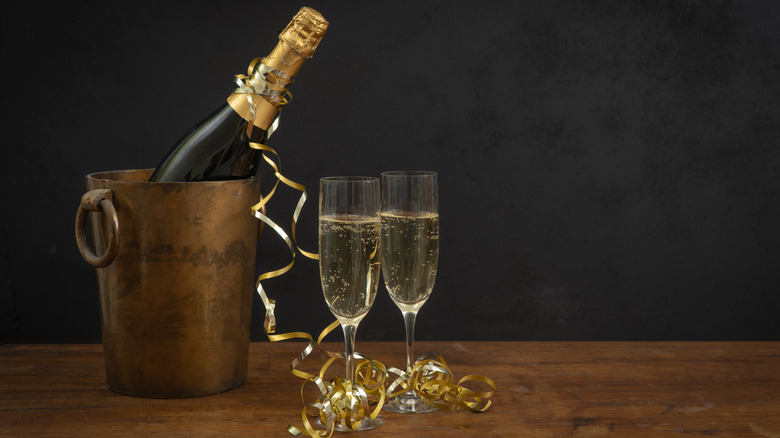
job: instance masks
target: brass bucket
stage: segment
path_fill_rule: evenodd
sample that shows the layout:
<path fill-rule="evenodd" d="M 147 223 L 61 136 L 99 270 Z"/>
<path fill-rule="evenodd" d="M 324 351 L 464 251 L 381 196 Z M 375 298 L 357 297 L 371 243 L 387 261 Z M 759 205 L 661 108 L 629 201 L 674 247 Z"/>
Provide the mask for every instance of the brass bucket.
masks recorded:
<path fill-rule="evenodd" d="M 148 398 L 181 398 L 214 394 L 241 386 L 246 381 L 253 286 L 259 221 L 251 213 L 250 207 L 260 198 L 260 181 L 256 178 L 226 181 L 186 183 L 147 183 L 152 169 L 93 173 L 86 177 L 87 193 L 83 196 L 76 216 L 75 233 L 81 255 L 97 270 L 103 343 L 108 387 L 117 393 Z M 90 249 L 85 231 L 87 215 L 90 219 L 95 250 Z"/>

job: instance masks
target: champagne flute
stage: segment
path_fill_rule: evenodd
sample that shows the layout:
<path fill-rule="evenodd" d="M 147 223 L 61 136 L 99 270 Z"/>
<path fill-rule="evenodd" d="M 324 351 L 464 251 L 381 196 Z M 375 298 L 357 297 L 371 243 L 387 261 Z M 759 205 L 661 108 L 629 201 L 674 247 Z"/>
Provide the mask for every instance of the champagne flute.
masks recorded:
<path fill-rule="evenodd" d="M 411 373 L 414 362 L 414 327 L 417 313 L 432 292 L 437 271 L 439 248 L 439 227 L 437 173 L 428 171 L 395 171 L 382 173 L 381 243 L 383 276 L 388 293 L 403 314 L 406 329 L 407 373 Z M 393 398 L 383 407 L 386 411 L 402 413 L 422 413 L 437 410 L 411 388 L 404 393 Z"/>
<path fill-rule="evenodd" d="M 355 382 L 354 347 L 357 326 L 369 311 L 375 299 L 379 280 L 381 254 L 379 250 L 379 236 L 380 220 L 378 215 L 380 203 L 380 187 L 378 178 L 366 177 L 329 177 L 320 179 L 319 220 L 319 258 L 320 276 L 324 297 L 331 311 L 341 324 L 345 337 L 346 381 Z M 366 416 L 355 429 L 340 424 L 336 424 L 336 430 L 362 430 L 374 428 L 385 423 L 384 417 L 378 416 L 372 419 Z"/>

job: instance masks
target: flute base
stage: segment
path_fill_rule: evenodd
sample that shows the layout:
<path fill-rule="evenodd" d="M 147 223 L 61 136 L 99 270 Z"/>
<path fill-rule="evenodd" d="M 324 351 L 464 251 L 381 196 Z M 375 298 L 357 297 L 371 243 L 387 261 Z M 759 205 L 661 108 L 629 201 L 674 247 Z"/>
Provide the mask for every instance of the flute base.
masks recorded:
<path fill-rule="evenodd" d="M 408 392 L 395 397 L 387 402 L 382 408 L 383 411 L 395 413 L 403 413 L 414 414 L 431 412 L 438 410 L 438 409 L 414 392 Z"/>
<path fill-rule="evenodd" d="M 381 426 L 385 424 L 386 420 L 382 415 L 379 415 L 373 419 L 369 418 L 365 418 L 361 420 L 357 428 L 353 429 L 345 425 L 338 423 L 334 424 L 334 431 L 339 432 L 354 432 L 373 429 Z M 315 419 L 316 424 L 325 428 L 325 423 L 324 425 L 320 418 Z"/>

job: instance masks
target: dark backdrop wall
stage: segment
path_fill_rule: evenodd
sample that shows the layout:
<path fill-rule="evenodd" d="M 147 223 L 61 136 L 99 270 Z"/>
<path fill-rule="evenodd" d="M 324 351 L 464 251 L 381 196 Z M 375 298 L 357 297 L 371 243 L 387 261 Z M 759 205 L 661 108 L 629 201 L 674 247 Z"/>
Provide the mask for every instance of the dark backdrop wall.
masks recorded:
<path fill-rule="evenodd" d="M 95 273 L 77 252 L 72 225 L 88 172 L 152 167 L 182 133 L 222 102 L 234 86 L 231 77 L 274 46 L 276 34 L 302 5 L 316 7 L 332 24 L 316 56 L 304 66 L 271 145 L 280 152 L 286 175 L 308 187 L 310 196 L 298 227 L 301 247 L 316 251 L 316 196 L 318 177 L 342 174 L 377 175 L 385 169 L 429 169 L 439 171 L 442 222 L 440 270 L 434 293 L 419 315 L 417 339 L 456 340 L 637 340 L 780 339 L 780 147 L 780 8 L 776 1 L 455 1 L 329 2 L 314 0 L 307 3 L 248 1 L 130 2 L 126 1 L 16 2 L 3 7 L 2 220 L 0 230 L 0 342 L 100 342 L 100 327 Z M 332 319 L 321 297 L 316 262 L 300 257 L 291 273 L 264 285 L 277 302 L 280 330 L 320 331 Z M 375 306 L 360 327 L 359 339 L 402 340 L 402 317 L 381 288 Z M 280 239 L 266 233 L 258 251 L 258 273 L 285 265 L 291 258 Z M 272 217 L 287 226 L 298 193 L 282 188 L 270 207 Z M 260 308 L 256 299 L 252 339 L 263 340 Z M 265 169 L 266 191 L 272 178 Z"/>

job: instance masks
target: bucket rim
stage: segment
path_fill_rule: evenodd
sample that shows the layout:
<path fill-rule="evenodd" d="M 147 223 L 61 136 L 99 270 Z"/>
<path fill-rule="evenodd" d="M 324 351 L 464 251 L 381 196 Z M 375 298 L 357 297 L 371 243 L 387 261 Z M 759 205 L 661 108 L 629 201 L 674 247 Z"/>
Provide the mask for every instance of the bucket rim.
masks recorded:
<path fill-rule="evenodd" d="M 150 182 L 146 179 L 154 172 L 155 168 L 141 168 L 139 169 L 130 169 L 112 170 L 93 172 L 86 175 L 85 179 L 106 182 L 120 182 L 124 184 L 139 184 L 162 185 L 191 185 L 195 184 L 200 185 L 219 185 L 245 183 L 253 184 L 261 178 L 254 176 L 243 178 L 226 180 L 208 181 L 176 182 Z M 129 175 L 143 174 L 146 173 L 146 177 L 141 180 L 124 179 Z"/>

